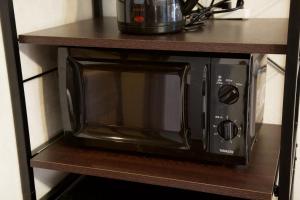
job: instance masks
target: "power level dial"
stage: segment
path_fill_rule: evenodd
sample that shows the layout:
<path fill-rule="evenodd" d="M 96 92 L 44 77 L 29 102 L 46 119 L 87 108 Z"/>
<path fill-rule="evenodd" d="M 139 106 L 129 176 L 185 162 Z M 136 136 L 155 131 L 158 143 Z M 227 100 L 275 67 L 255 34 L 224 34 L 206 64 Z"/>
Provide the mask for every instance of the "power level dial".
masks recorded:
<path fill-rule="evenodd" d="M 218 129 L 218 133 L 223 139 L 224 137 L 225 141 L 231 140 L 237 136 L 238 132 L 238 126 L 233 122 L 229 120 L 224 120 L 226 121 L 222 121 L 218 126 L 217 131 Z"/>
<path fill-rule="evenodd" d="M 238 88 L 232 85 L 226 84 L 221 87 L 218 92 L 218 97 L 220 102 L 230 105 L 236 103 L 238 101 L 239 97 L 239 93 Z"/>

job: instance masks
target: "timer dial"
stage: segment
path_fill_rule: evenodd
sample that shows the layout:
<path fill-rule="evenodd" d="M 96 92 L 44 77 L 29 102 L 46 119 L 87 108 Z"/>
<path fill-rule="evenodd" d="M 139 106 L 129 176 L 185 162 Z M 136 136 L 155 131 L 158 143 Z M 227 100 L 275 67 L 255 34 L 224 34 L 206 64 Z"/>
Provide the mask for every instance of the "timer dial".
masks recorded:
<path fill-rule="evenodd" d="M 217 130 L 219 135 L 223 138 L 225 139 L 225 141 L 231 140 L 237 136 L 238 132 L 238 126 L 233 122 L 229 120 L 225 120 L 227 121 L 222 121 L 218 126 Z"/>
<path fill-rule="evenodd" d="M 226 84 L 221 87 L 218 92 L 218 97 L 220 102 L 230 105 L 236 103 L 238 101 L 239 97 L 239 93 L 238 88 L 232 85 Z"/>

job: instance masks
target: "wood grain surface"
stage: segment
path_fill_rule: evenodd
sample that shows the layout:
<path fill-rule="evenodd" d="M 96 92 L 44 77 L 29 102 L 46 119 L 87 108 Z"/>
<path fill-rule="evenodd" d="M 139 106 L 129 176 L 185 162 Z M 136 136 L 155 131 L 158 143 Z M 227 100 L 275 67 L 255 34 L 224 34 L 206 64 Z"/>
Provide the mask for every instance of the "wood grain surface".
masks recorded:
<path fill-rule="evenodd" d="M 116 18 L 110 17 L 105 17 L 102 19 L 92 19 L 78 22 L 48 29 L 20 35 L 19 40 L 20 43 L 28 43 L 44 45 L 83 47 L 114 48 L 129 49 L 159 50 L 168 51 L 208 52 L 231 53 L 257 53 L 282 54 L 286 54 L 288 22 L 287 19 L 260 19 L 238 20 L 212 20 L 207 22 L 207 24 L 197 31 L 158 35 L 129 35 L 120 33 L 117 26 Z"/>
<path fill-rule="evenodd" d="M 99 149 L 83 148 L 74 146 L 66 143 L 63 139 L 53 144 L 33 158 L 30 163 L 32 167 L 49 169 L 107 178 L 137 182 L 190 190 L 221 195 L 249 199 L 272 199 L 273 187 L 276 177 L 279 156 L 281 127 L 277 125 L 263 125 L 259 132 L 259 137 L 252 154 L 252 160 L 248 166 L 226 166 L 205 164 L 187 161 L 166 159 L 155 157 L 143 156 L 114 152 L 106 151 Z"/>

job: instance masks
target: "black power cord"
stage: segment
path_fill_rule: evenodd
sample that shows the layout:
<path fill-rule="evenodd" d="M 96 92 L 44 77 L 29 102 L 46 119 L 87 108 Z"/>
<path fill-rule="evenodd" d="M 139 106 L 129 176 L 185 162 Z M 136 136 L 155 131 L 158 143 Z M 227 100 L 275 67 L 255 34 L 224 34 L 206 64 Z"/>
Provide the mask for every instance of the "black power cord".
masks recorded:
<path fill-rule="evenodd" d="M 267 60 L 271 67 L 272 67 L 282 74 L 284 75 L 285 73 L 285 68 L 281 66 L 272 59 L 268 57 Z"/>
<path fill-rule="evenodd" d="M 214 15 L 212 14 L 223 13 L 232 12 L 243 8 L 244 6 L 244 0 L 238 0 L 236 6 L 233 8 L 227 6 L 231 4 L 231 0 L 223 0 L 216 2 L 215 0 L 211 0 L 211 1 L 210 5 L 206 7 L 199 3 L 199 0 L 180 0 L 183 14 L 186 18 L 186 22 L 185 29 L 188 30 L 193 30 L 197 29 L 204 24 L 205 21 L 209 19 Z"/>

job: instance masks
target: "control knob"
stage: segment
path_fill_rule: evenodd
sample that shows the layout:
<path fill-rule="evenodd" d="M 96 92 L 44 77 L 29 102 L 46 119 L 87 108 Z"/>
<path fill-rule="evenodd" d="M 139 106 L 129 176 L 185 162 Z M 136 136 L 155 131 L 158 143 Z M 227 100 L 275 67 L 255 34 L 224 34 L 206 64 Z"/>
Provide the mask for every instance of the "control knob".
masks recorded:
<path fill-rule="evenodd" d="M 238 126 L 233 122 L 229 120 L 225 120 L 227 121 L 222 121 L 218 126 L 217 130 L 219 135 L 227 141 L 232 139 L 236 137 L 238 133 Z"/>
<path fill-rule="evenodd" d="M 238 88 L 232 85 L 226 84 L 221 87 L 218 92 L 218 97 L 220 102 L 230 105 L 236 103 L 238 101 L 239 97 L 239 93 Z"/>

